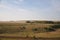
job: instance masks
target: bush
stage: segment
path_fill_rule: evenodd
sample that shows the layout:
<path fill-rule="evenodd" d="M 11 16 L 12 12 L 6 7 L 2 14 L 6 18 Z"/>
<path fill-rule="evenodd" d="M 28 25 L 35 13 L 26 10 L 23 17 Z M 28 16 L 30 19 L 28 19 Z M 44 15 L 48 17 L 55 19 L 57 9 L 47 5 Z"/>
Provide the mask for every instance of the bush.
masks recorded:
<path fill-rule="evenodd" d="M 32 30 L 33 32 L 37 32 L 39 30 L 37 28 L 33 28 Z"/>
<path fill-rule="evenodd" d="M 26 23 L 32 23 L 30 21 L 26 21 Z"/>
<path fill-rule="evenodd" d="M 55 29 L 59 29 L 60 28 L 60 24 L 56 24 L 58 25 L 50 26 Z"/>
<path fill-rule="evenodd" d="M 36 28 L 34 28 L 33 31 L 38 31 L 38 29 Z"/>
<path fill-rule="evenodd" d="M 46 32 L 49 32 L 54 31 L 56 30 L 50 27 L 49 28 L 45 27 L 47 28 L 44 28 Z"/>
<path fill-rule="evenodd" d="M 40 28 L 33 28 L 32 31 L 36 33 L 39 33 L 40 32 Z"/>
<path fill-rule="evenodd" d="M 45 31 L 44 28 L 37 27 L 39 28 L 35 28 L 31 29 L 34 31 L 32 32 L 40 33 Z"/>
<path fill-rule="evenodd" d="M 46 32 L 57 31 L 55 30 L 60 28 L 60 24 L 56 24 L 58 25 L 52 25 L 54 26 L 44 28 Z"/>
<path fill-rule="evenodd" d="M 19 28 L 21 32 L 25 31 L 26 27 L 24 26 L 20 27 Z"/>

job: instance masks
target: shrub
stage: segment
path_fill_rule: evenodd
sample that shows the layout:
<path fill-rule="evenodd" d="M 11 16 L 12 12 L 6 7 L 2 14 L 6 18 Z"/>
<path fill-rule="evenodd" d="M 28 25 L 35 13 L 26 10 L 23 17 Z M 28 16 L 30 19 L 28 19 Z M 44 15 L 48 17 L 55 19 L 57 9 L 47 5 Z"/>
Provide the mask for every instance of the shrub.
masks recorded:
<path fill-rule="evenodd" d="M 58 25 L 50 26 L 55 29 L 59 29 L 60 28 L 60 24 L 56 24 Z"/>
<path fill-rule="evenodd" d="M 26 23 L 32 23 L 30 21 L 26 21 Z"/>
<path fill-rule="evenodd" d="M 40 29 L 38 28 L 33 28 L 32 31 L 36 33 L 39 33 L 40 31 Z"/>
<path fill-rule="evenodd" d="M 26 27 L 24 26 L 20 27 L 19 28 L 21 32 L 25 31 Z"/>
<path fill-rule="evenodd" d="M 47 28 L 44 28 L 46 32 L 49 32 L 54 31 L 56 30 L 50 27 L 49 28 L 45 27 Z"/>

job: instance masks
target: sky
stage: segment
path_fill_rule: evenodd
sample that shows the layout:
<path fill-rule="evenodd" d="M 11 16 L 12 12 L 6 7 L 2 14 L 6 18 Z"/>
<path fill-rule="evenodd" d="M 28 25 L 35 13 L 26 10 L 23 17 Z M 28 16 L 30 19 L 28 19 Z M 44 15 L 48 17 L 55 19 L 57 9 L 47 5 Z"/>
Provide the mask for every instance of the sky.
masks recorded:
<path fill-rule="evenodd" d="M 17 20 L 59 20 L 60 22 L 60 0 L 0 0 L 0 21 L 9 21 L 14 20 L 12 21 Z"/>

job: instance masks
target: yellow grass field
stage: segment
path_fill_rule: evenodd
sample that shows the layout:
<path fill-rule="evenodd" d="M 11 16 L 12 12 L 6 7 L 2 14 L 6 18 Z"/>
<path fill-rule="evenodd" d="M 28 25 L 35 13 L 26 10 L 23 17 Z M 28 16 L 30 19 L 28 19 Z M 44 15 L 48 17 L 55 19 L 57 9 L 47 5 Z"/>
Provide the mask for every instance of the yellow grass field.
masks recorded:
<path fill-rule="evenodd" d="M 14 37 L 34 37 L 35 36 L 36 38 L 42 37 L 42 38 L 60 38 L 60 29 L 57 29 L 55 31 L 47 32 L 43 29 L 47 27 L 48 28 L 50 27 L 57 24 L 45 24 L 45 23 L 9 23 L 9 22 L 2 23 L 2 22 L 0 23 L 0 31 L 2 29 L 6 30 L 6 33 L 0 33 L 0 36 L 14 36 Z M 17 40 L 17 39 L 4 38 L 2 39 L 2 38 L 0 38 L 2 40 L 6 39 L 6 40 Z M 38 31 L 38 30 L 36 31 L 33 30 L 34 28 L 38 28 L 38 29 L 40 28 L 41 30 Z M 24 28 L 22 28 L 23 26 Z M 4 27 L 2 28 L 2 27 Z M 12 32 L 10 33 L 10 32 Z M 60 25 L 60 24 L 59 25 Z M 22 29 L 21 28 L 22 28 Z"/>

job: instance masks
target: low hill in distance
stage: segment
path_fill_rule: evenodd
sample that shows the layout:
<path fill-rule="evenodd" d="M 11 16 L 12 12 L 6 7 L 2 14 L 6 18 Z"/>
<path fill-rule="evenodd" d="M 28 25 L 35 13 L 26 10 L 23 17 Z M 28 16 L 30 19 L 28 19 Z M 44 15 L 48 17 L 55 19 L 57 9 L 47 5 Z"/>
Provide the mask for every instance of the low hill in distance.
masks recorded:
<path fill-rule="evenodd" d="M 49 23 L 56 24 L 60 24 L 60 21 L 43 21 L 39 20 L 41 21 L 37 20 L 21 20 L 19 21 L 0 21 L 0 23 L 47 23 L 51 24 Z"/>

